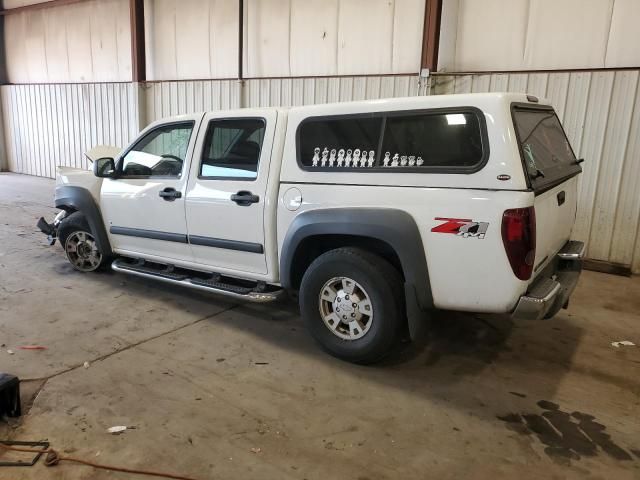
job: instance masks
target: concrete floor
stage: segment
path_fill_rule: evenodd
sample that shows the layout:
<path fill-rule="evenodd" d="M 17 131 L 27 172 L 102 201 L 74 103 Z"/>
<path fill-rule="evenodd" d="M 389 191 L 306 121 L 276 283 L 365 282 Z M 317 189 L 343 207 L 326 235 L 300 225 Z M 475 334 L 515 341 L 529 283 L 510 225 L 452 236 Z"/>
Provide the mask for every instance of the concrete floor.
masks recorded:
<path fill-rule="evenodd" d="M 585 272 L 569 308 L 551 321 L 513 324 L 505 318 L 439 313 L 428 346 L 409 350 L 376 367 L 360 367 L 338 361 L 320 351 L 305 332 L 294 305 L 253 306 L 231 303 L 221 298 L 144 281 L 114 273 L 80 274 L 69 267 L 59 246 L 47 247 L 34 225 L 39 216 L 52 217 L 53 181 L 0 173 L 0 371 L 16 374 L 23 380 L 24 402 L 34 404 L 20 422 L 11 426 L 0 422 L 0 437 L 27 440 L 48 439 L 60 452 L 104 463 L 176 472 L 202 479 L 346 479 L 363 480 L 409 478 L 640 478 L 640 347 L 611 347 L 611 341 L 630 340 L 640 345 L 640 279 Z M 41 462 L 34 467 L 0 468 L 0 479 L 106 479 L 131 477 L 67 463 L 49 469 Z M 136 427 L 114 437 L 105 430 L 113 425 Z M 19 345 L 46 345 L 43 351 L 19 350 Z"/>

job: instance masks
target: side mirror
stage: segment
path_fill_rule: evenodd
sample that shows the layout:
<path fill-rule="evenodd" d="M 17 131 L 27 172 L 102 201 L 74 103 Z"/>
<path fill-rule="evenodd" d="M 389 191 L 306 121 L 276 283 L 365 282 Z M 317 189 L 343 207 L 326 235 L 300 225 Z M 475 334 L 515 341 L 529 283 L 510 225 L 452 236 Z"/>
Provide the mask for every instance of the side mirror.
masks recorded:
<path fill-rule="evenodd" d="M 93 172 L 96 177 L 105 178 L 113 178 L 115 175 L 115 162 L 113 158 L 107 157 L 103 157 L 105 158 L 100 158 L 94 161 L 93 166 Z"/>

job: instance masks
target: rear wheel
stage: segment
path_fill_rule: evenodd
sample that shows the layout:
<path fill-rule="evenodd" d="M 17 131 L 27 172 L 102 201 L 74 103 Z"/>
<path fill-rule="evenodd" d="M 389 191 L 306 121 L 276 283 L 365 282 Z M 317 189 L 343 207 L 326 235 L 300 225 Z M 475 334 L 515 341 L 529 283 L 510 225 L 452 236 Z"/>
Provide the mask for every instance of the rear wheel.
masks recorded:
<path fill-rule="evenodd" d="M 314 339 L 332 355 L 351 362 L 364 364 L 373 363 L 383 358 L 395 345 L 405 321 L 403 310 L 402 278 L 395 268 L 382 258 L 357 248 L 339 248 L 325 253 L 317 258 L 305 272 L 300 289 L 300 305 L 303 318 Z"/>
<path fill-rule="evenodd" d="M 86 219 L 80 212 L 74 212 L 63 220 L 58 229 L 58 237 L 68 260 L 76 270 L 84 272 L 89 272 L 97 270 L 106 264 L 106 260 L 100 251 Z"/>

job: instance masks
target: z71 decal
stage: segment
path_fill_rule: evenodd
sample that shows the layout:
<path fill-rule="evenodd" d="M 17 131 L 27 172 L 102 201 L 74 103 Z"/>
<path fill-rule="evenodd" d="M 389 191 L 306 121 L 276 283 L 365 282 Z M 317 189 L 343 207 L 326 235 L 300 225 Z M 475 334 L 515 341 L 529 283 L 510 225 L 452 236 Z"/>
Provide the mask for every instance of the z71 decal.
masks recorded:
<path fill-rule="evenodd" d="M 470 219 L 447 218 L 435 217 L 436 221 L 444 222 L 432 228 L 431 231 L 437 233 L 443 233 L 454 234 L 466 238 L 471 237 L 481 239 L 485 237 L 489 224 L 488 222 L 476 222 Z"/>

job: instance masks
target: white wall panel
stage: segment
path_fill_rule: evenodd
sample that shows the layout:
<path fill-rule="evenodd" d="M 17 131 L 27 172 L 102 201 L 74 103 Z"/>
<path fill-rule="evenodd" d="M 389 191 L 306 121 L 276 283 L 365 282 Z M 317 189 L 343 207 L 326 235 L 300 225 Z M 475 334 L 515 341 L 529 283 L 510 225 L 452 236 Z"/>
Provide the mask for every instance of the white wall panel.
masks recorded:
<path fill-rule="evenodd" d="M 637 25 L 640 18 L 640 0 L 444 0 L 440 41 L 439 70 L 452 72 L 510 70 L 544 70 L 591 69 L 607 67 L 629 67 L 636 68 L 640 66 L 640 30 Z"/>
<path fill-rule="evenodd" d="M 75 82 L 102 81 L 127 81 L 131 78 L 129 0 L 93 0 L 84 2 L 4 16 L 7 69 L 9 81 L 15 83 Z"/>
<path fill-rule="evenodd" d="M 245 47 L 244 70 L 246 77 L 318 76 L 343 75 L 368 75 L 419 72 L 425 0 L 245 0 Z"/>
<path fill-rule="evenodd" d="M 394 2 L 385 0 L 341 0 L 338 22 L 338 74 L 349 75 L 363 73 L 392 73 L 392 53 L 394 18 Z"/>
<path fill-rule="evenodd" d="M 82 2 L 73 9 L 69 9 L 66 13 L 68 22 L 75 27 L 66 29 L 66 37 L 68 65 L 68 81 L 72 81 L 87 82 L 95 79 L 92 69 L 86 67 L 92 64 L 92 43 L 87 40 L 91 38 L 91 22 L 86 19 L 91 18 L 91 11 L 92 5 L 88 2 Z M 129 78 L 122 78 L 122 80 L 129 80 Z M 61 10 L 57 8 L 53 10 Z"/>
<path fill-rule="evenodd" d="M 44 36 L 44 16 L 42 11 L 38 11 L 31 14 L 26 13 L 16 17 L 15 21 L 24 23 L 22 38 L 5 38 L 7 53 L 7 63 L 12 66 L 8 68 L 8 77 L 10 82 L 23 81 L 48 81 L 48 76 L 46 54 L 46 40 Z M 24 42 L 25 46 L 24 53 L 27 56 L 23 59 L 16 59 L 12 55 L 13 46 L 19 42 Z M 14 74 L 13 66 L 26 67 L 26 71 L 23 70 L 19 73 Z M 8 24 L 14 21 L 10 15 L 5 21 Z"/>
<path fill-rule="evenodd" d="M 291 27 L 291 70 L 299 76 L 337 75 L 338 9 L 339 0 L 291 0 L 291 14 L 292 18 Z"/>
<path fill-rule="evenodd" d="M 585 160 L 579 184 L 578 210 L 573 237 L 588 243 L 587 257 L 630 265 L 635 273 L 640 273 L 640 151 L 640 70 L 626 71 L 474 75 L 462 76 L 435 76 L 432 94 L 501 91 L 525 92 L 551 99 L 561 119 L 576 154 Z"/>
<path fill-rule="evenodd" d="M 419 72 L 420 68 L 420 59 L 422 43 L 423 24 L 425 4 L 425 0 L 395 0 L 394 4 L 393 17 L 394 21 L 393 25 L 392 48 L 392 60 L 391 71 L 395 73 L 404 73 Z"/>
<path fill-rule="evenodd" d="M 613 10 L 606 54 L 605 67 L 613 67 L 636 66 L 640 65 L 640 30 L 639 26 L 640 22 L 640 1 L 636 0 L 615 0 Z"/>
<path fill-rule="evenodd" d="M 9 170 L 15 172 L 54 178 L 56 165 L 88 168 L 88 163 L 83 153 L 97 144 L 124 146 L 139 132 L 137 105 L 138 87 L 130 83 L 96 84 L 18 85 L 0 87 Z"/>
<path fill-rule="evenodd" d="M 522 63 L 527 20 L 528 6 L 529 0 L 513 0 L 506 2 L 502 0 L 460 0 L 458 8 L 458 18 L 455 56 L 452 64 L 441 66 L 448 70 L 506 70 Z M 446 0 L 442 8 L 449 8 Z"/>
<path fill-rule="evenodd" d="M 145 0 L 145 49 L 147 61 L 147 80 L 158 80 L 204 79 L 209 78 L 236 78 L 238 73 L 238 0 Z"/>
<path fill-rule="evenodd" d="M 46 70 L 49 82 L 64 82 L 69 80 L 69 62 L 67 50 L 67 34 L 66 29 L 61 29 L 60 25 L 65 25 L 66 13 L 64 10 L 53 8 L 44 15 L 44 11 L 40 16 L 43 20 Z"/>
<path fill-rule="evenodd" d="M 8 9 L 16 8 L 24 6 L 36 4 L 41 3 L 48 1 L 49 0 L 3 0 L 2 4 L 3 8 Z"/>
<path fill-rule="evenodd" d="M 291 75 L 290 60 L 290 28 L 291 0 L 245 0 L 245 53 L 246 63 L 244 68 L 245 76 L 250 77 L 262 77 L 287 76 Z"/>
<path fill-rule="evenodd" d="M 131 80 L 131 46 L 129 4 L 128 0 L 93 0 L 90 10 L 90 29 L 92 76 L 91 81 L 103 81 L 110 82 Z M 72 29 L 76 27 L 70 24 L 67 29 Z M 77 5 L 71 5 L 67 9 Z"/>
<path fill-rule="evenodd" d="M 529 3 L 527 34 L 525 43 L 523 68 L 528 69 L 553 69 L 586 68 L 603 65 L 611 20 L 613 0 L 536 0 Z"/>

